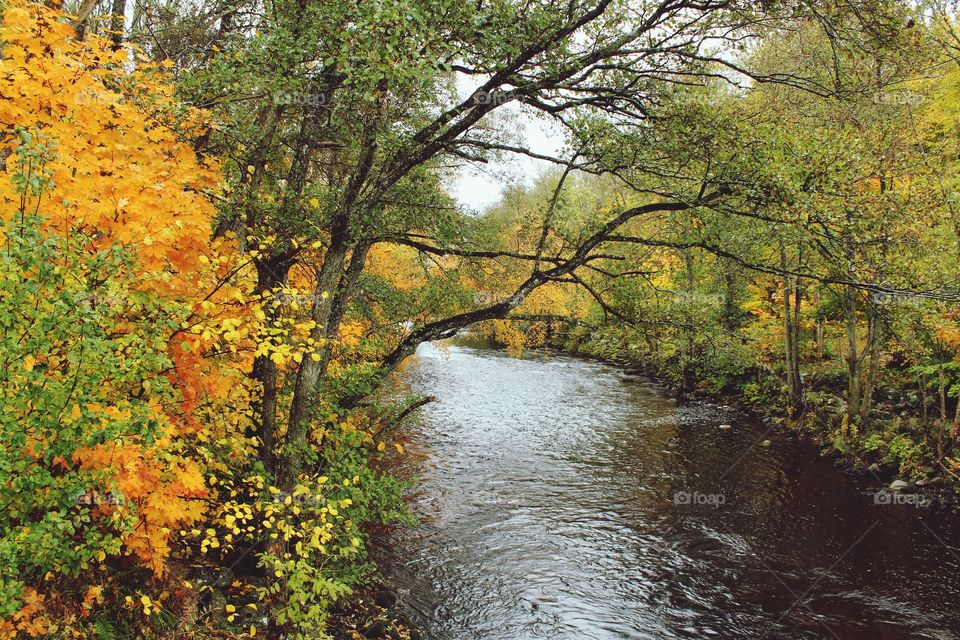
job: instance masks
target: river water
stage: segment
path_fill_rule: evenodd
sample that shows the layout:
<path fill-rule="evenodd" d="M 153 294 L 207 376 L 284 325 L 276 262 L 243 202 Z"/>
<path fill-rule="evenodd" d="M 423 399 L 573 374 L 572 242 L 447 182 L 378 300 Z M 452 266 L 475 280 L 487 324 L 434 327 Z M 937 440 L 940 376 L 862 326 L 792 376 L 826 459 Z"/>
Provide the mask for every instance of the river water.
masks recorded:
<path fill-rule="evenodd" d="M 765 427 L 708 404 L 677 405 L 655 384 L 604 364 L 561 356 L 512 358 L 503 351 L 460 345 L 441 348 L 425 344 L 399 375 L 399 392 L 434 394 L 439 400 L 423 408 L 420 422 L 411 428 L 400 472 L 419 479 L 410 499 L 421 525 L 391 532 L 382 561 L 387 582 L 398 594 L 400 605 L 430 640 L 758 638 L 787 639 L 896 640 L 910 638 L 960 638 L 960 518 L 908 504 L 875 504 L 878 484 L 852 480 L 806 445 L 765 431 Z"/>

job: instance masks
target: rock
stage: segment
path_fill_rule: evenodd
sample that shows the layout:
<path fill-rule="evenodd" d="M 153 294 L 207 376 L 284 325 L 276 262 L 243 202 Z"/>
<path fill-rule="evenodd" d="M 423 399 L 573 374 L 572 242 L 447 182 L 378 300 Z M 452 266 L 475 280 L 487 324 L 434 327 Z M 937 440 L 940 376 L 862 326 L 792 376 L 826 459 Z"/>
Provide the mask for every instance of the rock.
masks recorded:
<path fill-rule="evenodd" d="M 728 430 L 733 428 L 733 426 L 729 424 L 721 424 L 720 426 L 719 424 L 719 429 L 724 430 Z"/>
<path fill-rule="evenodd" d="M 934 477 L 930 478 L 924 478 L 919 480 L 915 482 L 915 485 L 920 487 L 927 486 L 935 486 L 939 485 L 943 483 L 943 479 L 940 477 Z"/>
<path fill-rule="evenodd" d="M 225 589 L 229 587 L 235 579 L 235 575 L 233 571 L 230 567 L 223 567 L 217 575 L 213 584 L 214 588 Z"/>
<path fill-rule="evenodd" d="M 892 482 L 889 486 L 890 491 L 899 492 L 909 487 L 909 483 L 899 479 Z"/>
<path fill-rule="evenodd" d="M 225 608 L 228 603 L 225 593 L 216 588 L 210 591 L 209 601 L 206 609 L 207 619 L 221 624 L 225 619 Z"/>
<path fill-rule="evenodd" d="M 874 474 L 880 474 L 882 470 L 881 469 L 880 465 L 876 463 L 873 463 L 867 467 L 867 471 Z"/>
<path fill-rule="evenodd" d="M 772 443 L 769 439 L 767 439 L 760 442 L 760 446 L 765 447 L 769 447 L 773 444 Z"/>
<path fill-rule="evenodd" d="M 392 609 L 397 603 L 398 599 L 396 595 L 387 589 L 379 589 L 374 595 L 374 601 L 376 605 L 384 609 Z"/>
<path fill-rule="evenodd" d="M 386 621 L 380 620 L 375 620 L 364 629 L 361 634 L 364 639 L 371 639 L 384 638 L 389 637 L 389 629 Z"/>

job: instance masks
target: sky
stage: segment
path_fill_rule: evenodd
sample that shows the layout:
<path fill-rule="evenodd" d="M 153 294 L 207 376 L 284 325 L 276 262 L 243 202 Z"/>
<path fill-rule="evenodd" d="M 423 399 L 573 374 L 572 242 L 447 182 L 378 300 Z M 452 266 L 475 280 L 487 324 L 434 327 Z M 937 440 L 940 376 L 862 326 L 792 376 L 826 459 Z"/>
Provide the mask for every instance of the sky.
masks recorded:
<path fill-rule="evenodd" d="M 479 213 L 499 201 L 506 188 L 512 184 L 532 185 L 538 176 L 557 165 L 518 154 L 504 154 L 501 158 L 482 164 L 470 164 L 458 170 L 448 182 L 447 189 L 464 209 Z M 486 117 L 494 121 L 510 118 L 509 128 L 517 132 L 518 138 L 509 142 L 516 146 L 523 146 L 533 152 L 540 154 L 558 156 L 562 150 L 564 142 L 563 132 L 558 125 L 532 114 L 529 108 L 514 102 L 502 106 Z M 465 98 L 474 90 L 470 79 L 457 77 L 457 89 L 461 99 Z"/>

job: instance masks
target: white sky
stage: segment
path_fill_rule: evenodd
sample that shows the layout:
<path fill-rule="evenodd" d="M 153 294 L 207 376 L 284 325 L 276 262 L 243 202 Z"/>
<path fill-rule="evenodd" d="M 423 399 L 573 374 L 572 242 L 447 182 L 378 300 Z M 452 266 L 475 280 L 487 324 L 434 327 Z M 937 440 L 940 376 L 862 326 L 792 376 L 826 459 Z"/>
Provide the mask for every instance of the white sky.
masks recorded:
<path fill-rule="evenodd" d="M 518 183 L 532 185 L 536 178 L 548 169 L 557 165 L 518 154 L 503 154 L 502 158 L 483 164 L 470 164 L 458 170 L 446 187 L 463 208 L 479 213 L 499 201 L 507 186 Z M 514 102 L 502 106 L 487 116 L 487 123 L 509 120 L 505 127 L 517 132 L 517 137 L 509 142 L 512 146 L 523 146 L 533 152 L 546 155 L 559 156 L 565 142 L 562 131 L 558 125 L 533 115 L 528 108 Z M 458 74 L 457 87 L 460 99 L 466 98 L 481 81 Z"/>

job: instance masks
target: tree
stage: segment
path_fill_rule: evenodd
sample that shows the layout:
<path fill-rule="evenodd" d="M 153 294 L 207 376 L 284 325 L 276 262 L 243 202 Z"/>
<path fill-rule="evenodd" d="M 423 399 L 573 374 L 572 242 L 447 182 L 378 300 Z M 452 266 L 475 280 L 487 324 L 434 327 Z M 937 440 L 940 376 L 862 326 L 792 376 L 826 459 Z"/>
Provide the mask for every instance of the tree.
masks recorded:
<path fill-rule="evenodd" d="M 306 269 L 315 302 L 310 311 L 316 357 L 304 358 L 294 372 L 283 372 L 261 356 L 253 370 L 264 391 L 258 417 L 263 459 L 271 462 L 278 446 L 283 451 L 276 470 L 286 487 L 304 467 L 309 421 L 331 361 L 330 347 L 359 284 L 371 246 L 382 242 L 417 241 L 427 253 L 477 258 L 436 188 L 439 169 L 447 163 L 481 161 L 494 152 L 535 153 L 498 133 L 489 116 L 511 102 L 552 119 L 600 153 L 594 133 L 647 121 L 663 95 L 674 87 L 717 75 L 719 68 L 745 70 L 728 56 L 705 53 L 725 41 L 733 48 L 751 34 L 767 33 L 775 20 L 795 21 L 796 12 L 721 2 L 578 2 L 571 5 L 408 1 L 354 5 L 285 2 L 259 13 L 256 4 L 188 10 L 163 25 L 132 36 L 159 57 L 173 57 L 181 73 L 180 90 L 194 103 L 211 109 L 226 125 L 197 141 L 203 149 L 232 159 L 227 168 L 234 194 L 221 207 L 220 233 L 232 230 L 258 244 L 256 293 L 264 297 L 286 284 L 292 271 Z M 535 268 L 529 279 L 503 300 L 421 325 L 403 337 L 383 360 L 381 370 L 389 370 L 411 353 L 417 342 L 442 336 L 475 321 L 506 316 L 538 286 L 572 277 L 575 270 L 592 261 L 606 237 L 634 217 L 658 211 L 684 210 L 719 195 L 706 190 L 698 197 L 684 190 L 680 199 L 667 198 L 616 214 L 548 269 Z M 575 168 L 615 172 L 619 164 L 594 161 L 568 163 Z M 873 11 L 870 28 L 883 32 L 894 18 Z M 283 389 L 291 393 L 285 426 L 277 416 Z M 461 98 L 451 85 L 457 76 L 474 84 Z M 181 49 L 170 49 L 171 34 L 190 31 Z M 648 153 L 652 176 L 665 167 Z M 202 32 L 188 27 L 199 22 L 202 12 L 208 19 Z M 537 266 L 542 261 L 530 255 L 520 258 Z"/>

